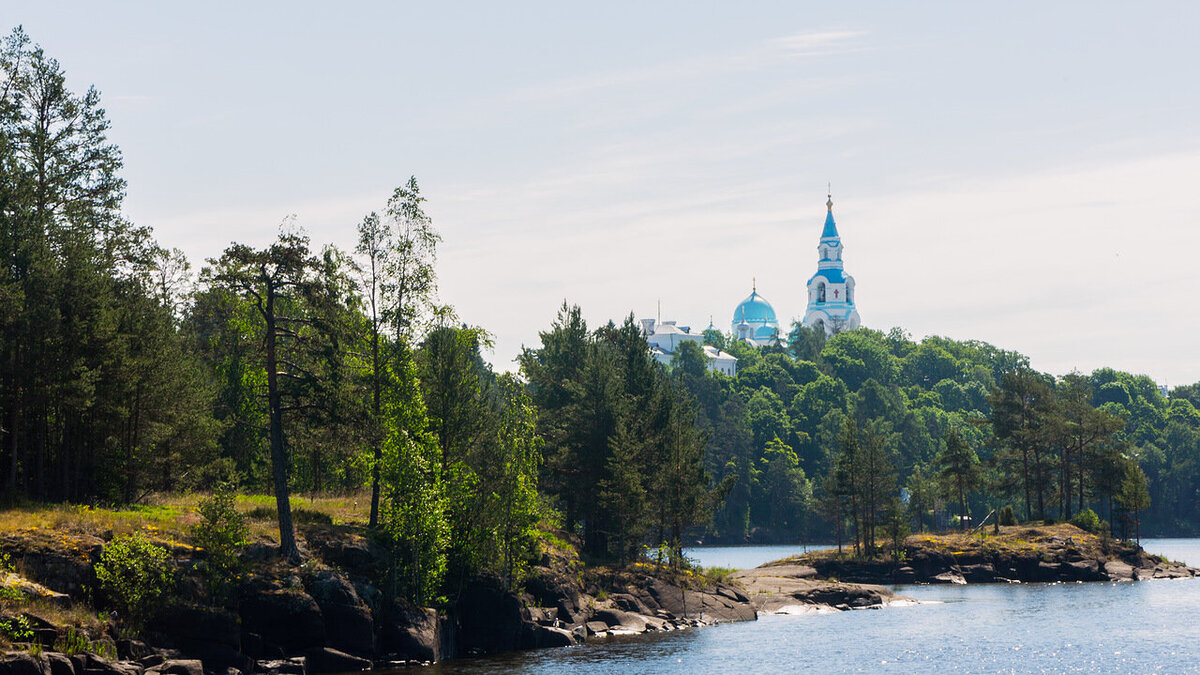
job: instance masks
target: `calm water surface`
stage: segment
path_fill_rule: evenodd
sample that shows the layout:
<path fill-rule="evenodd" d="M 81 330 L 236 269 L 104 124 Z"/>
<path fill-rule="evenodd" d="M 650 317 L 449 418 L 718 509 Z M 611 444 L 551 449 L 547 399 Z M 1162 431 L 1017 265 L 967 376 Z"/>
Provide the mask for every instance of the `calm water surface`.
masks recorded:
<path fill-rule="evenodd" d="M 430 669 L 439 673 L 661 673 L 794 672 L 800 670 L 823 672 L 1200 672 L 1200 579 L 1117 584 L 1046 584 L 950 586 L 898 586 L 897 591 L 921 600 L 917 606 L 815 615 L 762 617 L 757 621 L 661 634 L 615 638 L 562 649 L 529 651 L 490 659 L 449 662 Z M 705 564 L 746 568 L 803 551 L 801 546 L 692 549 L 689 555 Z M 1200 567 L 1200 539 L 1143 540 L 1146 550 Z"/>

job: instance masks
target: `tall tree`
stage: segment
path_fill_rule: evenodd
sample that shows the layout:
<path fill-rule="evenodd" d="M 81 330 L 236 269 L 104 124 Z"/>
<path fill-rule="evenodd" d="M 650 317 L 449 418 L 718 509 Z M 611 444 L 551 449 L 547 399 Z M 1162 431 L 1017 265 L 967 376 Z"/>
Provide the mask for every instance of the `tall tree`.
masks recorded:
<path fill-rule="evenodd" d="M 980 484 L 981 477 L 979 460 L 974 450 L 957 429 L 949 428 L 945 435 L 945 446 L 938 458 L 939 476 L 958 503 L 959 511 L 960 529 L 965 530 L 968 518 L 968 494 Z"/>
<path fill-rule="evenodd" d="M 417 342 L 416 330 L 421 320 L 429 315 L 436 284 L 436 248 L 441 239 L 423 209 L 424 200 L 415 177 L 411 177 L 404 185 L 396 188 L 388 201 L 382 217 L 376 212 L 369 213 L 359 225 L 359 240 L 355 250 L 363 260 L 361 280 L 367 306 L 371 361 L 370 366 L 371 423 L 368 436 L 372 457 L 371 481 L 372 489 L 370 526 L 377 525 L 379 508 L 382 453 L 382 394 L 388 369 L 384 363 Z"/>
<path fill-rule="evenodd" d="M 314 398 L 301 399 L 300 393 L 319 387 L 324 383 L 314 376 L 312 359 L 329 345 L 330 327 L 326 322 L 331 306 L 343 300 L 330 295 L 331 287 L 321 279 L 322 260 L 310 252 L 308 236 L 283 230 L 274 244 L 258 250 L 242 244 L 232 244 L 219 259 L 210 261 L 213 266 L 209 273 L 212 284 L 225 288 L 249 301 L 260 321 L 263 365 L 266 376 L 266 391 L 273 488 L 276 499 L 282 557 L 299 562 L 290 505 L 289 466 L 283 414 L 319 405 Z M 290 404 L 284 399 L 288 393 L 295 394 Z"/>
<path fill-rule="evenodd" d="M 996 438 L 1003 444 L 1009 458 L 1008 465 L 1015 468 L 1021 482 L 1027 520 L 1034 517 L 1034 503 L 1038 518 L 1045 518 L 1045 500 L 1052 476 L 1049 426 L 1054 407 L 1053 392 L 1040 374 L 1028 369 L 1023 369 L 1004 374 L 1000 385 L 987 397 L 993 413 L 990 419 Z"/>

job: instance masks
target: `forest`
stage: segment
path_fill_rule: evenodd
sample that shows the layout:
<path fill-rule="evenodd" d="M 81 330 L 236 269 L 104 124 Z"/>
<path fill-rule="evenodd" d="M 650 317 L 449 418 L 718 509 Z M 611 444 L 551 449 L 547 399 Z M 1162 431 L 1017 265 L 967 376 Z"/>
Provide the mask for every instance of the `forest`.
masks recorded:
<path fill-rule="evenodd" d="M 679 563 L 683 545 L 696 542 L 854 541 L 871 548 L 887 529 L 968 526 L 992 512 L 1027 520 L 1069 519 L 1098 512 L 1119 535 L 1200 533 L 1200 384 L 1177 387 L 1164 397 L 1150 378 L 1108 369 L 1054 376 L 1032 370 L 1026 356 L 979 342 L 861 329 L 830 336 L 795 326 L 776 347 L 753 348 L 714 331 L 704 338 L 740 359 L 735 378 L 708 372 L 699 346 L 684 347 L 669 369 L 655 363 L 632 316 L 589 328 L 579 307 L 564 301 L 557 319 L 518 357 L 518 373 L 497 372 L 488 362 L 489 333 L 465 322 L 436 296 L 438 235 L 415 177 L 403 182 L 377 212 L 361 215 L 353 250 L 313 243 L 295 221 L 284 221 L 274 242 L 260 248 L 234 242 L 198 267 L 123 216 L 122 152 L 106 138 L 109 124 L 96 89 L 73 93 L 61 66 L 17 28 L 4 40 L 0 64 L 0 503 L 136 504 L 157 493 L 230 489 L 275 496 L 282 555 L 298 560 L 290 500 L 293 494 L 362 494 L 371 503 L 370 527 L 396 554 L 399 594 L 418 602 L 432 601 L 473 574 L 488 572 L 513 584 L 534 558 L 538 538 L 557 528 L 578 536 L 589 559 L 622 563 L 655 554 Z"/>

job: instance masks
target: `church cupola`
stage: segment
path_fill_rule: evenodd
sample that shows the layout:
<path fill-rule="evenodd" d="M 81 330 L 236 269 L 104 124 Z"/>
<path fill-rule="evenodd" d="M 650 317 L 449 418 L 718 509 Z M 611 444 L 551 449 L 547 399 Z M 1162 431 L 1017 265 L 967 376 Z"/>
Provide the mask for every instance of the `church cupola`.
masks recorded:
<path fill-rule="evenodd" d="M 737 339 L 746 340 L 760 346 L 773 343 L 778 337 L 779 329 L 775 311 L 769 302 L 757 293 L 756 283 L 752 283 L 752 293 L 735 308 L 731 324 L 732 333 Z"/>
<path fill-rule="evenodd" d="M 807 283 L 808 303 L 803 324 L 810 327 L 819 326 L 828 334 L 856 328 L 861 324 L 855 305 L 854 278 L 844 273 L 843 247 L 832 212 L 833 201 L 830 192 L 827 203 L 827 213 L 818 246 L 818 270 Z"/>

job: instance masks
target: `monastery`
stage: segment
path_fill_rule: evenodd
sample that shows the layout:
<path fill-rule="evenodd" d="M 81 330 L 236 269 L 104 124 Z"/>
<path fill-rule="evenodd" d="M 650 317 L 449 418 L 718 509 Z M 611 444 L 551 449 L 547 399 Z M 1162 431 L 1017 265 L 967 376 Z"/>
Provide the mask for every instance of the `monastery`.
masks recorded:
<path fill-rule="evenodd" d="M 832 212 L 833 203 L 831 193 L 826 204 L 827 213 L 818 245 L 818 269 L 807 282 L 807 307 L 801 325 L 823 329 L 827 335 L 858 328 L 861 322 L 855 304 L 855 280 L 844 271 L 843 246 Z M 718 330 L 711 322 L 704 332 L 693 333 L 689 326 L 680 326 L 674 321 L 658 321 L 654 319 L 642 319 L 641 326 L 655 360 L 669 365 L 678 345 L 685 341 L 694 341 L 703 347 L 711 370 L 734 376 L 737 371 L 737 359 L 726 352 L 703 344 L 705 332 Z M 731 323 L 731 338 L 759 346 L 775 345 L 781 341 L 780 327 L 774 308 L 757 290 L 756 284 L 752 284 L 752 293 L 735 307 Z"/>

